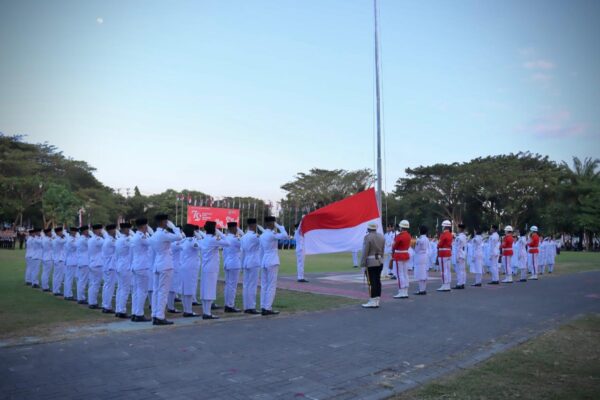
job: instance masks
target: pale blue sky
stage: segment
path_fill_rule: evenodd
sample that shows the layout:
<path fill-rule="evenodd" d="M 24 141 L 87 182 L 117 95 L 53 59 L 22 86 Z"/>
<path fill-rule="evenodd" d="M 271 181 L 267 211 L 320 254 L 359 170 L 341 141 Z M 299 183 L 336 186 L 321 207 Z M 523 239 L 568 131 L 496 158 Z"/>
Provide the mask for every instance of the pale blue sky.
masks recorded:
<path fill-rule="evenodd" d="M 282 195 L 279 186 L 312 167 L 353 169 L 373 166 L 373 37 L 372 4 L 371 0 L 257 1 L 0 1 L 0 132 L 27 135 L 28 141 L 53 143 L 73 158 L 85 160 L 97 168 L 97 178 L 115 188 L 139 186 L 143 193 L 156 193 L 168 188 L 201 190 L 214 195 L 252 195 L 277 201 Z M 600 157 L 600 1 L 403 1 L 381 0 L 380 5 L 388 190 L 407 167 L 465 160 L 478 156 L 527 150 L 549 155 L 554 160 L 570 160 L 572 155 Z"/>

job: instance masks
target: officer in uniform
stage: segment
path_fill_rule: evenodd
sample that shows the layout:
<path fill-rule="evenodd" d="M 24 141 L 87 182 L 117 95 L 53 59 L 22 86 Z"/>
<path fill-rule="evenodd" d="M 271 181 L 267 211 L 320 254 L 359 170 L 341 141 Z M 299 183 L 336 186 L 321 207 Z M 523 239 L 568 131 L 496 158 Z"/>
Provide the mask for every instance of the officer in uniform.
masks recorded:
<path fill-rule="evenodd" d="M 496 225 L 492 225 L 490 233 L 489 242 L 489 253 L 490 255 L 489 266 L 492 280 L 487 284 L 495 285 L 499 285 L 499 276 L 498 265 L 500 240 L 499 236 L 497 232 L 498 228 Z"/>
<path fill-rule="evenodd" d="M 501 245 L 502 255 L 502 262 L 504 269 L 505 274 L 505 278 L 501 283 L 513 283 L 512 272 L 513 243 L 514 240 L 512 235 L 513 231 L 512 226 L 508 225 L 504 228 L 505 235 Z"/>
<path fill-rule="evenodd" d="M 539 241 L 538 230 L 537 226 L 533 225 L 530 229 L 530 236 L 528 244 L 527 242 L 529 257 L 529 263 L 532 273 L 530 280 L 537 280 L 539 267 L 538 263 L 539 245 Z"/>
<path fill-rule="evenodd" d="M 295 243 L 295 247 L 297 270 L 297 281 L 301 283 L 306 283 L 309 281 L 304 278 L 304 263 L 305 259 L 304 246 L 304 238 L 301 232 L 300 224 L 296 224 L 295 227 L 294 237 Z"/>
<path fill-rule="evenodd" d="M 89 265 L 89 276 L 88 299 L 89 304 L 88 308 L 93 309 L 99 309 L 98 302 L 98 295 L 101 287 L 103 263 L 102 256 L 102 247 L 104 243 L 103 230 L 103 224 L 95 224 L 91 227 L 93 232 L 88 241 Z"/>
<path fill-rule="evenodd" d="M 276 218 L 268 215 L 265 219 L 265 229 L 260 238 L 260 246 L 262 255 L 261 291 L 261 315 L 266 316 L 279 314 L 279 312 L 272 309 L 272 307 L 276 293 L 278 271 L 280 263 L 278 251 L 278 241 L 288 239 L 289 237 L 284 227 L 276 223 Z"/>
<path fill-rule="evenodd" d="M 395 279 L 393 264 L 392 260 L 393 252 L 393 248 L 396 236 L 396 233 L 393 225 L 389 224 L 384 235 L 385 241 L 384 254 L 383 261 L 382 278 L 388 277 L 391 279 Z"/>
<path fill-rule="evenodd" d="M 77 272 L 77 243 L 79 230 L 76 226 L 69 229 L 69 236 L 66 241 L 65 246 L 65 263 L 64 296 L 64 300 L 75 301 L 73 294 L 73 282 Z"/>
<path fill-rule="evenodd" d="M 454 289 L 465 289 L 466 279 L 466 256 L 467 238 L 464 232 L 465 228 L 464 224 L 460 223 L 457 227 L 458 227 L 458 234 L 455 239 L 456 259 L 456 265 L 455 269 L 457 281 L 457 283 Z"/>
<path fill-rule="evenodd" d="M 249 314 L 260 314 L 256 309 L 256 294 L 258 283 L 259 273 L 261 265 L 260 243 L 259 236 L 257 232 L 257 220 L 254 218 L 248 218 L 247 223 L 248 230 L 241 240 L 243 279 L 243 303 L 244 313 Z"/>
<path fill-rule="evenodd" d="M 470 286 L 475 287 L 481 287 L 482 283 L 483 265 L 484 252 L 483 247 L 483 240 L 480 229 L 478 227 L 474 229 L 474 235 L 472 241 L 472 249 L 473 255 L 472 262 L 470 265 L 470 272 L 474 274 L 475 278 L 474 283 Z"/>
<path fill-rule="evenodd" d="M 439 239 L 437 252 L 441 270 L 442 285 L 436 290 L 442 292 L 448 292 L 452 289 L 450 287 L 451 281 L 451 269 L 452 243 L 453 239 L 451 229 L 452 231 L 452 223 L 448 220 L 443 220 L 442 225 L 443 231 Z"/>
<path fill-rule="evenodd" d="M 124 319 L 128 318 L 126 307 L 128 299 L 131 293 L 132 285 L 132 273 L 130 268 L 131 264 L 131 251 L 130 244 L 133 236 L 130 231 L 131 227 L 130 223 L 125 222 L 120 224 L 120 234 L 116 241 L 115 246 L 117 289 L 115 305 L 115 317 Z"/>
<path fill-rule="evenodd" d="M 401 233 L 395 236 L 392 247 L 392 262 L 395 268 L 399 288 L 398 292 L 393 298 L 400 299 L 408 298 L 409 277 L 408 276 L 408 267 L 410 259 L 410 255 L 409 250 L 411 242 L 411 237 L 408 231 L 410 226 L 408 220 L 402 220 L 400 223 Z M 384 256 L 384 269 L 386 264 L 386 259 Z"/>
<path fill-rule="evenodd" d="M 65 273 L 65 246 L 67 239 L 63 231 L 63 227 L 56 227 L 55 232 L 56 236 L 54 237 L 52 242 L 53 252 L 53 258 L 54 266 L 52 288 L 53 294 L 56 296 L 61 296 L 61 286 L 63 285 Z"/>
<path fill-rule="evenodd" d="M 368 224 L 367 228 L 368 232 L 363 241 L 362 257 L 360 264 L 366 277 L 369 287 L 369 293 L 370 297 L 368 302 L 361 306 L 365 308 L 379 308 L 381 292 L 381 273 L 383 266 L 383 256 L 385 244 L 385 239 L 383 235 L 377 231 L 377 224 L 372 222 Z"/>
<path fill-rule="evenodd" d="M 110 224 L 105 227 L 107 234 L 102 247 L 103 271 L 102 270 L 103 275 L 102 304 L 102 313 L 113 313 L 114 311 L 112 307 L 112 299 L 115 292 L 115 287 L 117 280 L 116 249 L 116 243 L 117 239 L 116 234 L 116 224 Z"/>
<path fill-rule="evenodd" d="M 200 267 L 200 246 L 196 237 L 196 233 L 199 228 L 195 225 L 188 224 L 183 227 L 183 232 L 186 238 L 181 241 L 179 246 L 181 250 L 180 257 L 180 269 L 179 273 L 181 282 L 181 287 L 183 310 L 183 317 L 189 318 L 192 317 L 199 317 L 199 315 L 193 312 L 192 306 L 193 302 L 193 297 L 197 289 L 198 275 Z"/>
<path fill-rule="evenodd" d="M 26 240 L 25 259 L 26 263 L 25 274 L 25 285 L 30 286 L 32 285 L 31 272 L 33 263 L 32 262 L 32 253 L 33 255 L 32 249 L 33 245 L 32 243 L 34 239 L 34 229 L 30 229 L 27 236 Z"/>
<path fill-rule="evenodd" d="M 430 261 L 430 242 L 427 236 L 428 228 L 425 226 L 420 226 L 419 231 L 420 235 L 415 244 L 415 250 L 414 263 L 415 267 L 414 272 L 414 277 L 417 282 L 418 280 L 418 291 L 413 294 L 418 295 L 426 295 L 426 285 L 428 277 L 428 269 Z"/>
<path fill-rule="evenodd" d="M 230 245 L 224 239 L 223 235 L 216 228 L 216 222 L 212 221 L 206 221 L 204 228 L 206 234 L 204 238 L 200 243 L 202 263 L 200 284 L 201 282 L 201 299 L 203 311 L 203 320 L 218 319 L 217 316 L 212 315 L 212 307 L 213 303 L 216 298 L 217 286 L 217 282 L 219 273 L 220 259 L 219 249 Z"/>
<path fill-rule="evenodd" d="M 53 261 L 52 242 L 52 229 L 48 228 L 43 230 L 43 235 L 41 239 L 42 247 L 42 270 L 41 287 L 44 292 L 50 292 L 49 282 L 50 276 L 52 272 Z"/>
<path fill-rule="evenodd" d="M 132 259 L 130 268 L 132 272 L 132 313 L 131 320 L 134 322 L 147 322 L 151 321 L 145 317 L 144 312 L 145 301 L 148 296 L 149 274 L 151 258 L 150 240 L 151 236 L 146 218 L 138 218 L 136 221 L 137 231 L 131 239 L 131 255 Z"/>
<path fill-rule="evenodd" d="M 235 301 L 241 266 L 241 247 L 239 230 L 237 222 L 228 222 L 227 227 L 228 231 L 224 239 L 229 244 L 223 250 L 223 264 L 225 276 L 224 297 L 224 313 L 237 313 L 241 311 L 235 307 Z"/>
<path fill-rule="evenodd" d="M 78 304 L 84 305 L 89 303 L 86 300 L 86 290 L 89 280 L 89 254 L 88 249 L 89 231 L 89 227 L 84 225 L 79 228 L 80 234 L 79 238 L 77 240 L 77 296 Z"/>

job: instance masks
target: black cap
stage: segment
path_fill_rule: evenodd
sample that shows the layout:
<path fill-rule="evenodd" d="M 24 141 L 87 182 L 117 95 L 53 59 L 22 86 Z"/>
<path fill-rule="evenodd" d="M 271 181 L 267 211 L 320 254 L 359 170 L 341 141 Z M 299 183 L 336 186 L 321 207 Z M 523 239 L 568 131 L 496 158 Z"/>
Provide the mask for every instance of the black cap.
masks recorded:
<path fill-rule="evenodd" d="M 194 231 L 198 228 L 194 225 L 190 224 L 186 224 L 183 228 L 183 231 L 186 237 L 193 237 L 194 235 Z"/>
<path fill-rule="evenodd" d="M 132 225 L 130 223 L 126 222 L 124 223 L 120 223 L 120 226 L 119 224 L 120 229 L 127 229 L 132 227 Z"/>
<path fill-rule="evenodd" d="M 238 225 L 237 222 L 228 222 L 227 225 L 228 228 L 238 227 L 236 226 Z"/>
<path fill-rule="evenodd" d="M 35 229 L 29 229 L 28 232 L 30 234 L 34 233 L 35 231 Z"/>
<path fill-rule="evenodd" d="M 465 228 L 465 224 L 461 223 L 460 222 L 457 226 L 459 227 L 457 228 L 463 229 Z"/>
<path fill-rule="evenodd" d="M 255 218 L 248 218 L 246 222 L 247 222 L 248 225 L 256 224 L 257 223 L 257 219 Z"/>
<path fill-rule="evenodd" d="M 47 228 L 42 231 L 45 233 L 49 233 L 53 230 L 51 228 Z"/>
<path fill-rule="evenodd" d="M 136 226 L 148 225 L 148 221 L 147 218 L 137 218 L 135 222 Z"/>
<path fill-rule="evenodd" d="M 274 222 L 276 221 L 276 217 L 272 216 L 266 216 L 264 220 L 265 220 L 265 224 L 267 222 Z"/>
<path fill-rule="evenodd" d="M 79 228 L 77 227 L 70 227 L 69 230 L 71 232 L 78 232 L 79 230 Z"/>
<path fill-rule="evenodd" d="M 82 225 L 79 229 L 80 232 L 83 232 L 89 230 L 89 226 L 85 225 L 83 227 Z"/>
<path fill-rule="evenodd" d="M 216 222 L 214 221 L 206 221 L 205 224 L 205 228 L 212 227 L 216 227 Z"/>
<path fill-rule="evenodd" d="M 55 232 L 61 232 L 63 231 L 63 227 L 61 226 L 62 227 L 57 227 L 55 228 Z"/>
<path fill-rule="evenodd" d="M 102 229 L 103 227 L 103 225 L 101 224 L 93 224 L 92 227 L 93 231 L 94 230 Z"/>
<path fill-rule="evenodd" d="M 155 217 L 155 221 L 161 221 L 168 220 L 168 215 L 166 214 L 157 214 Z"/>
<path fill-rule="evenodd" d="M 419 231 L 421 235 L 427 234 L 428 230 L 428 227 L 423 225 L 422 224 L 419 228 Z"/>
<path fill-rule="evenodd" d="M 116 224 L 109 224 L 108 226 L 107 224 L 105 228 L 107 231 L 116 229 L 117 225 L 116 227 Z"/>

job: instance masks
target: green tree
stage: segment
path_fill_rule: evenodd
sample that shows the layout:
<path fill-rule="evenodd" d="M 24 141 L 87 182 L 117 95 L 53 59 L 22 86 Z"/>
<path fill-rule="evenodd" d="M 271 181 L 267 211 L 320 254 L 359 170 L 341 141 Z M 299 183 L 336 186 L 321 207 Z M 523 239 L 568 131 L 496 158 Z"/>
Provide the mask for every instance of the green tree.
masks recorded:
<path fill-rule="evenodd" d="M 76 217 L 80 202 L 78 198 L 65 186 L 58 184 L 51 183 L 44 193 L 42 200 L 43 207 L 42 205 L 44 224 L 46 226 L 54 226 L 62 224 L 70 225 L 76 221 Z"/>

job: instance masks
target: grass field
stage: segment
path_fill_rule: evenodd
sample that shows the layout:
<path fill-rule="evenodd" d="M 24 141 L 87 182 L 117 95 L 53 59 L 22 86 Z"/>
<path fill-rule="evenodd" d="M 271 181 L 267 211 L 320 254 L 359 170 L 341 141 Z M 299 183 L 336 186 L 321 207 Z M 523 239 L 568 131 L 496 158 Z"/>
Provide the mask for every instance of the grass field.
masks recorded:
<path fill-rule="evenodd" d="M 600 319 L 600 315 L 591 315 L 576 320 L 506 352 L 499 354 L 467 371 L 446 377 L 438 382 L 427 384 L 419 388 L 391 398 L 390 400 L 477 399 L 495 400 L 515 398 L 535 399 L 600 399 Z"/>
<path fill-rule="evenodd" d="M 0 252 L 0 321 L 0 337 L 11 337 L 31 335 L 42 335 L 48 330 L 56 326 L 105 322 L 112 322 L 116 320 L 112 314 L 103 314 L 72 302 L 66 302 L 60 297 L 56 297 L 24 285 L 24 251 L 18 250 L 5 250 Z M 274 308 L 284 312 L 291 312 L 314 311 L 356 303 L 354 300 L 342 297 L 317 295 L 292 291 L 278 290 L 275 302 Z M 344 257 L 339 255 L 335 256 L 326 256 L 310 257 L 311 265 L 322 271 L 327 270 L 338 271 L 343 269 L 352 270 L 351 254 Z M 295 274 L 295 253 L 291 251 L 282 251 L 282 274 Z M 219 288 L 217 303 L 223 305 L 222 288 Z M 241 291 L 239 289 L 236 306 L 241 308 Z M 201 307 L 194 307 L 194 312 L 201 313 Z M 240 314 L 227 314 L 227 317 L 234 317 Z"/>

